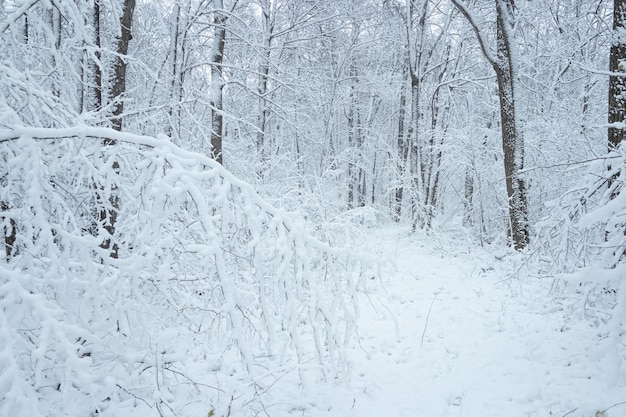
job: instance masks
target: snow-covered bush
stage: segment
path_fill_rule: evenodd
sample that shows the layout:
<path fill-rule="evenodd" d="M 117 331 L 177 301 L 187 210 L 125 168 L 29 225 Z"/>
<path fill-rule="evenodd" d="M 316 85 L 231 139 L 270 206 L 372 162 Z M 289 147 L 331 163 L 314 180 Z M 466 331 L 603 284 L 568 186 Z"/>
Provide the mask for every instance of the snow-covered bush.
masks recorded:
<path fill-rule="evenodd" d="M 286 389 L 294 389 L 294 397 L 301 398 L 311 382 L 347 378 L 349 368 L 343 351 L 352 336 L 357 311 L 353 300 L 363 268 L 361 261 L 302 232 L 299 222 L 265 202 L 246 184 L 207 157 L 178 148 L 167 139 L 124 134 L 107 128 L 80 127 L 60 129 L 26 128 L 0 129 L 0 223 L 6 236 L 13 235 L 9 256 L 0 261 L 0 416 L 111 415 L 255 415 L 271 408 L 270 416 L 307 406 L 306 402 L 283 403 Z M 119 248 L 119 259 L 112 259 L 101 243 L 109 237 L 102 213 L 119 206 L 113 239 Z M 102 146 L 104 138 L 116 141 L 116 146 Z"/>
<path fill-rule="evenodd" d="M 549 203 L 552 215 L 539 224 L 540 238 L 545 250 L 544 255 L 548 256 L 547 260 L 560 272 L 581 272 L 593 267 L 594 275 L 588 278 L 622 277 L 625 266 L 626 232 L 626 194 L 623 186 L 626 175 L 626 155 L 622 149 L 590 163 L 587 173 L 581 177 L 581 181 L 557 200 Z M 598 268 L 604 270 L 600 274 Z"/>
<path fill-rule="evenodd" d="M 599 304 L 604 304 L 602 316 L 612 315 L 625 330 L 623 314 L 626 310 L 626 191 L 624 184 L 626 178 L 626 149 L 623 147 L 589 163 L 586 172 L 581 178 L 580 182 L 557 200 L 549 203 L 552 214 L 538 225 L 538 239 L 540 257 L 543 273 L 555 276 L 558 282 L 575 284 L 576 291 L 586 294 L 581 298 L 585 306 L 582 310 L 589 312 L 586 308 L 590 304 L 597 310 Z M 617 305 L 617 311 L 608 312 Z M 619 297 L 613 298 L 617 292 Z"/>

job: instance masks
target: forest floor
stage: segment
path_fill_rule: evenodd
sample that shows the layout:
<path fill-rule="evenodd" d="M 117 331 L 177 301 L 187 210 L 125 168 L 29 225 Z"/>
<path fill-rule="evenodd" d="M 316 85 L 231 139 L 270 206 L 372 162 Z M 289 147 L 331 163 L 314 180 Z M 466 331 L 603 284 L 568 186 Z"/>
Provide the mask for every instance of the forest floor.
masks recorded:
<path fill-rule="evenodd" d="M 425 241 L 396 230 L 364 234 L 362 247 L 372 256 L 389 259 L 396 264 L 371 282 L 362 298 L 357 341 L 352 349 L 352 379 L 348 390 L 335 390 L 324 398 L 331 406 L 323 415 L 365 417 L 428 417 L 451 416 L 479 417 L 550 416 L 587 417 L 626 416 L 626 338 L 616 330 L 615 321 L 608 319 L 610 308 L 597 305 L 590 293 L 551 291 L 552 280 L 528 277 L 516 273 L 522 263 L 520 255 L 503 250 L 475 247 L 434 239 Z"/>

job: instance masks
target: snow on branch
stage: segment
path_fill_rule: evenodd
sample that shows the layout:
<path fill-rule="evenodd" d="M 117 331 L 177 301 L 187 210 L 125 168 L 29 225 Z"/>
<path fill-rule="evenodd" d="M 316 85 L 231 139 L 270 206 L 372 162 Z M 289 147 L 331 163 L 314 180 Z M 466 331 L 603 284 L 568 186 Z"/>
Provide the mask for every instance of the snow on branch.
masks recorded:
<path fill-rule="evenodd" d="M 15 237 L 5 261 L 0 260 L 0 396 L 0 414 L 13 416 L 157 414 L 172 415 L 241 414 L 271 406 L 289 408 L 289 404 L 272 404 L 276 390 L 294 389 L 294 398 L 305 398 L 309 382 L 348 378 L 345 348 L 352 338 L 357 311 L 354 300 L 365 265 L 348 251 L 332 247 L 305 233 L 300 222 L 267 203 L 248 185 L 205 156 L 178 148 L 167 139 L 135 135 L 104 128 L 82 126 L 62 129 L 27 128 L 0 129 L 0 225 L 5 233 L 15 226 Z M 99 212 L 118 209 L 114 239 L 119 247 L 119 259 L 110 259 L 100 245 L 106 232 Z M 110 199 L 97 196 L 118 193 L 119 207 L 110 207 Z M 102 146 L 103 138 L 116 140 L 117 146 Z M 112 159 L 119 163 L 119 172 L 111 167 Z"/>
<path fill-rule="evenodd" d="M 457 0 L 452 0 L 452 4 L 461 12 L 468 22 L 472 28 L 475 34 L 480 47 L 482 52 L 484 56 L 491 65 L 495 68 L 499 64 L 495 56 L 493 51 L 489 48 L 488 41 L 486 36 L 480 28 L 476 18 L 471 11 L 463 1 Z"/>
<path fill-rule="evenodd" d="M 28 0 L 23 3 L 20 7 L 13 10 L 11 14 L 7 16 L 7 17 L 4 21 L 0 23 L 0 34 L 5 32 L 8 28 L 30 9 L 35 4 L 40 0 Z"/>
<path fill-rule="evenodd" d="M 570 280 L 579 281 L 587 281 L 600 282 L 620 277 L 626 263 L 626 194 L 624 187 L 626 156 L 623 147 L 603 157 L 590 161 L 587 175 L 574 187 L 557 200 L 549 203 L 553 213 L 538 225 L 539 239 L 542 243 L 546 255 L 561 279 L 567 274 L 573 274 Z"/>

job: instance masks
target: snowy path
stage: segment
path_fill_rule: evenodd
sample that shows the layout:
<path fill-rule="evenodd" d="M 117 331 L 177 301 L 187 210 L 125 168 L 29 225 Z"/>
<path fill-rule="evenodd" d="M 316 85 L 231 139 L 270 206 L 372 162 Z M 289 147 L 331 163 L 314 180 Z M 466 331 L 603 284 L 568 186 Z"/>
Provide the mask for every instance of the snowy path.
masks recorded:
<path fill-rule="evenodd" d="M 371 252 L 395 259 L 397 267 L 382 278 L 382 286 L 373 283 L 368 297 L 364 297 L 359 325 L 360 346 L 353 351 L 354 362 L 351 394 L 336 400 L 331 415 L 363 417 L 410 417 L 461 416 L 470 417 L 545 416 L 594 417 L 596 412 L 626 400 L 624 340 L 611 339 L 598 328 L 585 321 L 568 321 L 559 306 L 550 300 L 545 284 L 535 280 L 522 285 L 518 279 L 506 280 L 514 267 L 512 261 L 498 261 L 494 255 L 474 248 L 474 253 L 460 253 L 420 245 L 406 236 L 399 238 L 391 232 L 370 237 Z M 605 416 L 626 416 L 626 405 L 615 405 Z"/>

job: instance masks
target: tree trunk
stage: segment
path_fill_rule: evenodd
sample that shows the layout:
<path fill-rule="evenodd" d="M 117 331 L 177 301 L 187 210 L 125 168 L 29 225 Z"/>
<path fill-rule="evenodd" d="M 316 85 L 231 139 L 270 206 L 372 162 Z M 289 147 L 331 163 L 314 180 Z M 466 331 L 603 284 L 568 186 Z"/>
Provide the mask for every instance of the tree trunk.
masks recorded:
<path fill-rule="evenodd" d="M 464 198 L 463 202 L 464 208 L 463 225 L 466 227 L 473 227 L 473 211 L 474 183 L 474 178 L 473 174 L 472 165 L 468 163 L 466 166 L 465 174 L 464 189 Z"/>
<path fill-rule="evenodd" d="M 425 177 L 425 188 L 426 227 L 430 230 L 435 214 L 435 210 L 437 205 L 439 180 L 443 148 L 443 142 L 445 135 L 445 125 L 441 126 L 446 116 L 449 104 L 446 104 L 442 110 L 439 104 L 440 99 L 439 94 L 440 89 L 438 86 L 431 99 L 431 128 L 428 153 L 428 168 Z M 441 140 L 437 140 L 437 133 L 440 126 L 442 131 L 441 136 Z M 439 77 L 440 87 L 444 73 L 442 72 Z"/>
<path fill-rule="evenodd" d="M 425 63 L 429 60 L 424 58 L 426 43 L 426 17 L 429 0 L 423 0 L 418 6 L 416 1 L 406 1 L 407 12 L 406 19 L 408 60 L 411 90 L 411 121 L 409 128 L 410 163 L 409 165 L 412 189 L 411 196 L 411 227 L 413 231 L 424 226 L 423 209 L 424 164 L 423 157 L 423 143 L 421 143 L 420 120 L 421 114 L 420 89 Z M 417 14 L 417 27 L 414 26 L 414 21 Z M 412 35 L 415 28 L 417 35 Z"/>
<path fill-rule="evenodd" d="M 523 249 L 529 244 L 529 232 L 527 200 L 525 182 L 519 173 L 524 167 L 524 138 L 517 121 L 515 95 L 515 76 L 511 49 L 513 45 L 510 36 L 511 27 L 510 22 L 513 5 L 512 0 L 496 0 L 497 16 L 497 62 L 494 66 L 497 78 L 499 95 L 501 123 L 502 142 L 507 193 L 509 200 L 510 235 L 514 246 L 518 251 Z"/>
<path fill-rule="evenodd" d="M 610 56 L 609 69 L 612 74 L 609 79 L 609 97 L 608 122 L 610 125 L 608 131 L 608 141 L 609 151 L 616 149 L 624 139 L 626 135 L 626 129 L 622 126 L 611 126 L 616 123 L 623 123 L 626 115 L 626 71 L 625 65 L 626 55 L 626 41 L 622 34 L 626 29 L 626 0 L 614 0 L 613 25 L 613 40 L 611 45 Z M 625 73 L 624 75 L 616 75 L 620 73 Z"/>
<path fill-rule="evenodd" d="M 117 49 L 117 55 L 114 67 L 114 76 L 110 94 L 113 109 L 111 121 L 113 129 L 120 131 L 122 130 L 122 118 L 124 106 L 123 97 L 126 91 L 126 73 L 127 67 L 126 56 L 128 52 L 129 43 L 132 38 L 132 23 L 135 6 L 135 0 L 125 0 L 123 13 L 120 19 L 121 34 L 118 40 Z M 119 207 L 119 197 L 117 194 L 115 182 L 111 186 L 111 191 L 108 201 L 108 205 L 104 204 L 104 195 L 99 195 L 101 207 L 105 207 L 100 212 L 100 222 L 109 235 L 100 246 L 110 251 L 110 258 L 118 258 L 118 245 L 113 240 Z M 114 175 L 119 174 L 119 164 L 117 160 L 112 161 L 112 167 Z M 109 139 L 104 139 L 104 146 L 116 146 L 116 141 Z"/>
<path fill-rule="evenodd" d="M 419 78 L 412 69 L 411 76 L 411 112 L 410 139 L 410 166 L 409 164 L 412 185 L 411 202 L 412 231 L 416 231 L 418 227 L 423 228 L 423 217 L 421 211 L 421 206 L 420 197 L 423 184 L 422 156 L 421 147 L 419 141 L 419 127 L 420 121 Z"/>
<path fill-rule="evenodd" d="M 181 93 L 178 91 L 183 88 L 179 81 L 179 59 L 178 55 L 179 49 L 179 43 L 181 20 L 181 8 L 178 2 L 174 2 L 172 14 L 174 20 L 172 24 L 170 36 L 170 54 L 171 58 L 170 77 L 171 77 L 170 86 L 169 121 L 168 133 L 170 137 L 179 139 L 179 135 L 180 119 L 179 115 L 180 103 L 179 104 Z"/>
<path fill-rule="evenodd" d="M 118 40 L 117 49 L 117 56 L 115 62 L 113 83 L 111 89 L 110 96 L 113 102 L 112 127 L 116 130 L 121 131 L 122 127 L 122 116 L 124 108 L 123 97 L 126 91 L 126 78 L 128 46 L 132 37 L 132 22 L 135 5 L 135 0 L 125 0 L 123 13 L 120 19 L 121 34 Z"/>
<path fill-rule="evenodd" d="M 101 110 L 103 102 L 102 91 L 102 74 L 101 55 L 100 10 L 100 0 L 93 0 L 90 19 L 93 27 L 93 36 L 92 41 L 95 48 L 93 59 L 85 52 L 83 56 L 84 85 L 86 86 L 83 90 L 83 97 L 81 107 L 81 111 L 97 112 Z"/>
<path fill-rule="evenodd" d="M 226 33 L 225 26 L 228 17 L 223 13 L 223 0 L 214 0 L 215 9 L 213 21 L 214 25 L 214 39 L 211 63 L 211 78 L 212 92 L 211 96 L 212 126 L 211 138 L 212 156 L 218 163 L 223 164 L 223 150 L 222 146 L 223 132 L 223 92 L 224 84 L 222 72 L 222 67 Z"/>
<path fill-rule="evenodd" d="M 261 15 L 263 36 L 261 48 L 261 61 L 259 69 L 259 81 L 258 85 L 259 103 L 257 142 L 257 152 L 260 158 L 261 165 L 259 174 L 263 176 L 269 157 L 269 152 L 266 140 L 266 130 L 269 113 L 267 96 L 268 92 L 268 82 L 270 66 L 271 46 L 273 27 L 271 20 L 271 6 L 269 1 L 262 1 L 262 11 Z"/>
<path fill-rule="evenodd" d="M 458 8 L 473 28 L 484 56 L 493 67 L 497 77 L 501 122 L 501 131 L 509 215 L 509 226 L 508 231 L 514 247 L 518 250 L 523 250 L 529 242 L 528 205 L 527 200 L 525 182 L 520 173 L 524 167 L 524 138 L 517 119 L 516 111 L 515 71 L 513 55 L 514 42 L 511 38 L 514 7 L 514 0 L 495 0 L 497 17 L 496 24 L 496 56 L 494 57 L 483 34 L 466 6 L 459 0 L 452 0 L 453 5 Z"/>
<path fill-rule="evenodd" d="M 356 102 L 354 88 L 354 84 L 351 87 L 349 107 L 347 117 L 348 143 L 347 166 L 348 189 L 347 194 L 347 208 L 350 210 L 355 208 L 354 202 L 357 183 L 356 175 L 354 167 L 354 156 L 356 128 L 355 123 L 355 110 Z M 352 70 L 354 67 L 352 65 L 350 73 L 352 83 Z"/>
<path fill-rule="evenodd" d="M 4 226 L 2 229 L 4 240 L 5 254 L 7 260 L 16 254 L 15 247 L 16 236 L 17 232 L 15 219 L 11 217 L 8 218 L 3 216 L 0 218 L 4 224 Z M 9 204 L 3 201 L 4 202 L 0 202 L 0 213 L 3 213 L 9 211 Z"/>
<path fill-rule="evenodd" d="M 58 9 L 53 8 L 47 12 L 50 20 L 49 24 L 54 34 L 54 51 L 52 55 L 52 66 L 58 73 L 58 67 L 60 64 L 57 59 L 61 45 L 62 35 L 62 16 Z M 52 81 L 52 93 L 55 97 L 60 98 L 61 91 L 60 88 L 61 81 L 56 75 Z"/>
<path fill-rule="evenodd" d="M 29 28 L 30 26 L 28 13 L 24 13 L 23 18 L 24 22 L 22 36 L 24 45 L 29 43 Z"/>
<path fill-rule="evenodd" d="M 366 204 L 367 180 L 367 175 L 364 168 L 365 162 L 363 155 L 364 155 L 364 141 L 363 122 L 358 107 L 356 109 L 356 133 L 355 137 L 356 141 L 356 147 L 354 155 L 355 159 L 355 167 L 357 170 L 356 178 L 357 184 L 356 191 L 357 189 L 357 207 L 364 207 Z M 356 99 L 355 108 L 361 100 Z M 357 77 L 356 70 L 355 71 L 355 78 Z"/>
<path fill-rule="evenodd" d="M 407 136 L 405 131 L 406 99 L 406 90 L 404 86 L 402 86 L 400 98 L 398 122 L 397 147 L 397 176 L 396 180 L 398 184 L 395 189 L 395 198 L 394 219 L 397 223 L 401 220 L 403 196 L 404 192 L 404 183 L 406 174 L 408 154 Z"/>

